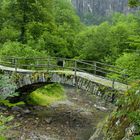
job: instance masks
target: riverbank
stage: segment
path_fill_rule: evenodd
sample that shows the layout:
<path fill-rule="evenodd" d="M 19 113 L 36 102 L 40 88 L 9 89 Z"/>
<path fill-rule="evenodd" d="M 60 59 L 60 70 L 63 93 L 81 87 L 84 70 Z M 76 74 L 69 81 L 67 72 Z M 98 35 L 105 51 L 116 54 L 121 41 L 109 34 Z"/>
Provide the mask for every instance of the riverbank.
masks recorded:
<path fill-rule="evenodd" d="M 12 127 L 12 128 L 7 131 L 9 132 L 5 134 L 5 135 L 11 139 L 18 140 L 73 140 L 88 140 L 95 131 L 98 123 L 102 121 L 110 112 L 112 108 L 112 105 L 106 103 L 102 100 L 99 98 L 89 94 L 86 92 L 81 90 L 77 90 L 74 88 L 65 86 L 66 95 L 67 97 L 65 100 L 56 102 L 47 107 L 35 106 L 27 106 L 16 108 L 11 108 L 13 109 L 5 112 L 10 115 L 14 115 L 15 117 L 13 121 L 8 124 L 13 126 Z"/>

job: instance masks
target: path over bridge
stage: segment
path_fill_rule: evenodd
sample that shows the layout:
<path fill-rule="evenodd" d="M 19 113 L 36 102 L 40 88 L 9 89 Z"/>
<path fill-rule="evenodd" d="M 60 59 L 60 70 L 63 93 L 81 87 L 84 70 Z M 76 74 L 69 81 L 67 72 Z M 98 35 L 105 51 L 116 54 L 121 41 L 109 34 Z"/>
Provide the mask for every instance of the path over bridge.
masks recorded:
<path fill-rule="evenodd" d="M 48 81 L 48 79 L 52 82 L 58 82 L 73 85 L 87 90 L 91 92 L 95 91 L 95 85 L 100 85 L 116 90 L 121 91 L 125 91 L 128 89 L 128 85 L 124 84 L 123 82 L 119 82 L 115 79 L 111 79 L 107 78 L 107 75 L 112 73 L 120 76 L 120 79 L 125 80 L 125 75 L 122 75 L 120 71 L 123 69 L 121 69 L 113 66 L 98 62 L 92 61 L 77 60 L 62 58 L 49 57 L 47 58 L 17 58 L 11 57 L 13 58 L 2 57 L 0 60 L 0 70 L 7 74 L 11 73 L 13 73 L 19 76 L 16 77 L 19 77 L 18 82 L 19 87 L 37 82 L 44 82 Z"/>

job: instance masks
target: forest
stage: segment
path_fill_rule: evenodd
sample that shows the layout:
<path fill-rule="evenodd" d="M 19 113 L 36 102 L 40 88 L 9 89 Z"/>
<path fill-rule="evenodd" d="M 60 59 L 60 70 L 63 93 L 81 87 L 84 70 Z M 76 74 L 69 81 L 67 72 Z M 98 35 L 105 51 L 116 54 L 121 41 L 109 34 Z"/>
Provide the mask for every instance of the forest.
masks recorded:
<path fill-rule="evenodd" d="M 106 125 L 105 135 L 107 140 L 121 140 L 125 133 L 121 134 L 121 129 L 125 129 L 128 124 L 134 124 L 138 132 L 134 133 L 129 137 L 135 140 L 140 140 L 140 84 L 140 22 L 140 13 L 139 9 L 135 12 L 126 14 L 120 13 L 112 13 L 111 16 L 98 25 L 94 24 L 87 25 L 82 23 L 70 1 L 70 0 L 7 0 L 1 0 L 0 3 L 0 59 L 4 56 L 27 58 L 48 57 L 55 57 L 85 60 L 93 61 L 97 61 L 118 67 L 122 69 L 121 73 L 128 75 L 125 79 L 128 84 L 132 85 L 132 88 L 125 93 L 118 101 L 115 105 L 119 107 L 113 112 Z M 15 86 L 10 84 L 10 79 L 0 74 L 0 96 L 1 104 L 3 104 L 3 100 L 7 99 L 11 96 L 16 96 L 16 93 L 14 92 Z M 5 129 L 5 124 L 13 119 L 11 116 L 5 117 L 1 112 L 0 117 L 0 135 L 2 140 L 6 139 L 2 134 Z M 129 6 L 132 7 L 139 6 L 140 2 L 137 0 L 129 0 Z M 108 77 L 119 79 L 118 75 L 110 74 Z M 5 85 L 9 87 L 6 96 L 5 93 Z M 115 126 L 115 122 L 121 121 L 119 126 Z"/>

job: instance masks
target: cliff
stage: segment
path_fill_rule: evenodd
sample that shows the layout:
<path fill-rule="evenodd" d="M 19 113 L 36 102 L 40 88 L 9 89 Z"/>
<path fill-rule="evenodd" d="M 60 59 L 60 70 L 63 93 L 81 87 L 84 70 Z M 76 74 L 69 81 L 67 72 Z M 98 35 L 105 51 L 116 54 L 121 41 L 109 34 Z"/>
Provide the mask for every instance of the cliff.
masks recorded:
<path fill-rule="evenodd" d="M 128 5 L 128 0 L 71 0 L 72 2 L 72 3 L 76 9 L 78 14 L 81 18 L 82 20 L 86 20 L 86 18 L 89 18 L 90 21 L 90 18 L 95 18 L 94 20 L 98 18 L 105 17 L 111 14 L 112 13 L 117 12 L 126 13 L 135 11 L 138 8 L 130 8 Z M 95 17 L 96 15 L 96 18 Z"/>

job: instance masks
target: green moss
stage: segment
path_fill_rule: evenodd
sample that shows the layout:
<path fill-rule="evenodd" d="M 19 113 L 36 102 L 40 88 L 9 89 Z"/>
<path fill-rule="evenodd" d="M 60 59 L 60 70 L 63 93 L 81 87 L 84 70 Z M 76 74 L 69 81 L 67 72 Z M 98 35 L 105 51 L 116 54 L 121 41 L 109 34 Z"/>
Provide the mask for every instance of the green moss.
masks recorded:
<path fill-rule="evenodd" d="M 140 140 L 140 136 L 136 136 L 135 135 L 134 140 Z"/>
<path fill-rule="evenodd" d="M 0 140 L 5 140 L 7 139 L 3 136 L 0 136 Z"/>
<path fill-rule="evenodd" d="M 47 85 L 36 90 L 29 95 L 28 99 L 28 103 L 32 104 L 37 105 L 47 106 L 57 101 L 64 100 L 66 98 L 63 87 L 59 84 L 51 84 Z"/>
<path fill-rule="evenodd" d="M 0 104 L 10 107 L 18 106 L 22 105 L 26 104 L 25 103 L 21 101 L 21 102 L 14 103 L 10 103 L 9 100 L 0 100 Z"/>

